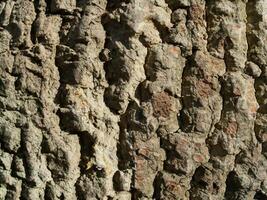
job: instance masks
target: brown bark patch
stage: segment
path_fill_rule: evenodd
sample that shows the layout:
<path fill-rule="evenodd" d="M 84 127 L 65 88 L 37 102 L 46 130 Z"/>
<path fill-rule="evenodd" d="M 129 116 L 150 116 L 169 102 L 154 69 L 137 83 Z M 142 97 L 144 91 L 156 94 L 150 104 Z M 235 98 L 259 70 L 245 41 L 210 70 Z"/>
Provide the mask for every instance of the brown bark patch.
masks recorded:
<path fill-rule="evenodd" d="M 157 117 L 161 117 L 168 118 L 172 110 L 172 105 L 173 105 L 171 97 L 165 92 L 162 92 L 155 94 L 152 99 L 152 104 L 154 111 L 154 116 Z"/>
<path fill-rule="evenodd" d="M 205 160 L 204 156 L 200 154 L 194 154 L 193 157 L 194 161 L 198 162 L 199 163 L 203 163 Z"/>
<path fill-rule="evenodd" d="M 237 122 L 229 122 L 225 128 L 224 127 L 224 132 L 232 136 L 236 134 L 238 129 L 238 125 Z"/>
<path fill-rule="evenodd" d="M 198 81 L 197 85 L 196 85 L 198 93 L 201 97 L 203 97 L 208 98 L 212 93 L 212 89 L 210 85 L 210 84 L 207 83 L 202 80 Z"/>

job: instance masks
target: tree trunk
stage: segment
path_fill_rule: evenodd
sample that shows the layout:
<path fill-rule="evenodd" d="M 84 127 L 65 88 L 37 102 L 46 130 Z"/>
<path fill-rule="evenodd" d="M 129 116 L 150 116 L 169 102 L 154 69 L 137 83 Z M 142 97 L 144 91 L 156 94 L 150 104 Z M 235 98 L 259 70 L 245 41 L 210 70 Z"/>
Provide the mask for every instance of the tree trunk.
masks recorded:
<path fill-rule="evenodd" d="M 234 200 L 267 199 L 267 40 L 267 0 L 0 0 L 0 200 L 177 200 Z"/>

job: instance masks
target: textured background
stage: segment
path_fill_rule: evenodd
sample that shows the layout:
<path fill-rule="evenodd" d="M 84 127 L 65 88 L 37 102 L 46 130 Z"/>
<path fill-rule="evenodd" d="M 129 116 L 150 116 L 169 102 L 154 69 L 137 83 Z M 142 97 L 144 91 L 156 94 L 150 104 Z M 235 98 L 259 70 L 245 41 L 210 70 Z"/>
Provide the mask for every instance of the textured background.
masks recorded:
<path fill-rule="evenodd" d="M 47 0 L 0 0 L 0 200 L 161 200 L 249 200 L 253 199 L 266 200 L 267 186 L 267 19 L 267 0 Z"/>

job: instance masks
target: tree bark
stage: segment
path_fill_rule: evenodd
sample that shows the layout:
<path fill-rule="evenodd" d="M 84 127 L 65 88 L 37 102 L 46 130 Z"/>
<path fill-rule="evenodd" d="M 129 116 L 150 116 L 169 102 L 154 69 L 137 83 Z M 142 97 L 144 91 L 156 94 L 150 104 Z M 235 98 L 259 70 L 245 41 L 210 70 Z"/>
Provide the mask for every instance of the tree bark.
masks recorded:
<path fill-rule="evenodd" d="M 267 199 L 267 31 L 267 0 L 1 0 L 0 5 L 0 200 L 148 200 L 232 200 Z"/>

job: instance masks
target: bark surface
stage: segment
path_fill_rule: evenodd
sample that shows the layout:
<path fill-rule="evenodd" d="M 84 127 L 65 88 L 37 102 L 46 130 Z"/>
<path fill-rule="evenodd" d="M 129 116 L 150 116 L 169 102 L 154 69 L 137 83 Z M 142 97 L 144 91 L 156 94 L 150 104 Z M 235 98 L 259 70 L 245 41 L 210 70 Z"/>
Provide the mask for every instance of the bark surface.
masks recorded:
<path fill-rule="evenodd" d="M 267 0 L 0 0 L 0 200 L 206 200 L 267 200 Z"/>

